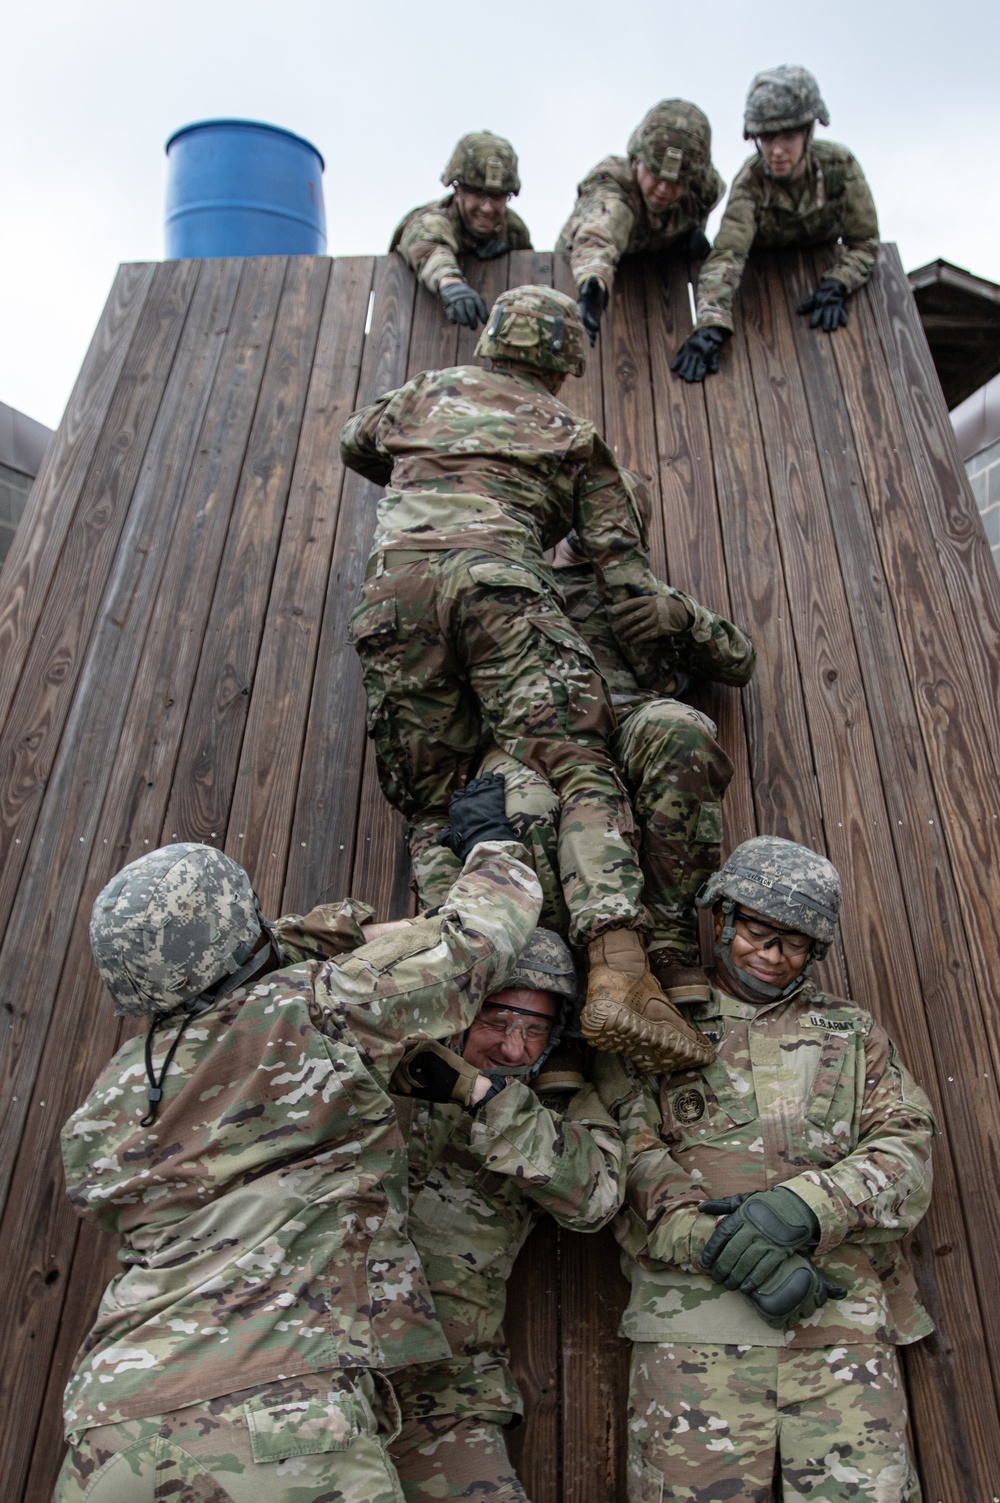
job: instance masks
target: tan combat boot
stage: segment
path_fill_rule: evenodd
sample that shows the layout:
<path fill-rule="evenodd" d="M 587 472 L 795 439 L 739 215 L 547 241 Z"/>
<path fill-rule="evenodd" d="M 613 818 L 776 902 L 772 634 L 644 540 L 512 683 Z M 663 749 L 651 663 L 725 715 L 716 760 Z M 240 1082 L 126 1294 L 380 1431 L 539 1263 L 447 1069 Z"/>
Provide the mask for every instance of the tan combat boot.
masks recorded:
<path fill-rule="evenodd" d="M 634 930 L 619 928 L 605 931 L 587 946 L 590 966 L 586 1001 L 581 1018 L 582 1033 L 597 1049 L 625 1054 L 644 1072 L 663 1073 L 708 1064 L 715 1056 L 713 1044 L 683 1017 L 676 1005 L 666 999 L 652 975 L 640 937 Z"/>
<path fill-rule="evenodd" d="M 563 1038 L 544 1064 L 533 1083 L 539 1094 L 571 1094 L 583 1088 L 586 1082 L 584 1071 L 584 1051 L 586 1046 L 580 1038 Z"/>

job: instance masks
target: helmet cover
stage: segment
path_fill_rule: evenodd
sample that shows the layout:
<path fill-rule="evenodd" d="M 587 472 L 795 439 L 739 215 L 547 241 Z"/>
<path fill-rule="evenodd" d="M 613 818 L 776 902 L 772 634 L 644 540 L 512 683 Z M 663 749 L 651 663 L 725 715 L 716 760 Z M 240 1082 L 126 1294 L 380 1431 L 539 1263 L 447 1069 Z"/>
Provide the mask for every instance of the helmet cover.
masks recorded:
<path fill-rule="evenodd" d="M 129 864 L 106 885 L 95 900 L 90 925 L 90 941 L 97 969 L 113 997 L 118 1015 L 169 1013 L 197 997 L 246 962 L 263 930 L 258 905 L 249 877 L 237 863 L 216 848 L 195 843 L 176 843 L 151 851 Z"/>
<path fill-rule="evenodd" d="M 780 65 L 759 73 L 754 77 L 747 95 L 744 123 L 744 135 L 746 139 L 812 125 L 816 121 L 825 126 L 830 124 L 829 112 L 820 94 L 817 79 L 806 69 L 796 65 Z"/>
<path fill-rule="evenodd" d="M 706 115 L 695 104 L 679 99 L 662 100 L 650 109 L 629 138 L 627 152 L 631 163 L 640 162 L 657 178 L 673 183 L 688 183 L 707 174 L 710 167 L 711 127 Z"/>
<path fill-rule="evenodd" d="M 696 906 L 705 909 L 726 898 L 782 926 L 813 938 L 812 957 L 821 960 L 835 937 L 842 897 L 841 880 L 834 866 L 824 857 L 802 845 L 774 836 L 758 836 L 739 845 L 717 873 L 710 877 L 696 898 Z"/>
<path fill-rule="evenodd" d="M 488 131 L 466 133 L 457 143 L 441 176 L 441 180 L 447 187 L 457 183 L 492 193 L 517 194 L 520 190 L 517 155 L 509 141 Z"/>
<path fill-rule="evenodd" d="M 518 987 L 528 990 L 547 991 L 560 998 L 574 1000 L 577 994 L 577 977 L 575 965 L 568 945 L 559 935 L 547 929 L 539 927 L 535 929 L 524 948 L 514 970 L 505 982 L 502 990 Z"/>
<path fill-rule="evenodd" d="M 582 375 L 586 364 L 586 336 L 576 301 L 551 287 L 527 285 L 507 290 L 497 298 L 486 326 L 480 335 L 475 352 L 478 356 L 523 363 L 537 369 Z"/>

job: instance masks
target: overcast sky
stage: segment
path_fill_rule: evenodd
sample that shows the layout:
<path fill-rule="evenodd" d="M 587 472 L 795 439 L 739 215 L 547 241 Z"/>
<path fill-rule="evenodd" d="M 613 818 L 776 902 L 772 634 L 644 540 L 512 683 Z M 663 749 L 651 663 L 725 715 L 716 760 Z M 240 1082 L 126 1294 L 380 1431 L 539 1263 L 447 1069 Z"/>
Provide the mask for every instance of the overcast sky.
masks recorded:
<path fill-rule="evenodd" d="M 183 123 L 214 116 L 258 117 L 312 139 L 322 153 L 330 253 L 381 252 L 402 212 L 441 191 L 437 177 L 458 134 L 488 127 L 513 139 L 525 185 L 517 204 L 539 248 L 550 247 L 571 206 L 576 181 L 602 154 L 623 150 L 632 125 L 660 97 L 687 96 L 706 110 L 713 124 L 713 157 L 728 182 L 743 159 L 742 105 L 752 73 L 780 62 L 802 62 L 816 73 L 831 114 L 829 137 L 853 148 L 873 185 L 884 239 L 897 240 L 907 270 L 939 256 L 1000 282 L 1000 115 L 998 6 L 981 0 L 841 0 L 837 5 L 802 0 L 771 7 L 724 0 L 679 6 L 667 0 L 618 0 L 617 4 L 520 0 L 461 6 L 391 0 L 270 0 L 34 0 L 7 11 L 0 109 L 4 145 L 0 160 L 0 398 L 52 427 L 58 423 L 118 262 L 161 258 L 166 137 Z"/>

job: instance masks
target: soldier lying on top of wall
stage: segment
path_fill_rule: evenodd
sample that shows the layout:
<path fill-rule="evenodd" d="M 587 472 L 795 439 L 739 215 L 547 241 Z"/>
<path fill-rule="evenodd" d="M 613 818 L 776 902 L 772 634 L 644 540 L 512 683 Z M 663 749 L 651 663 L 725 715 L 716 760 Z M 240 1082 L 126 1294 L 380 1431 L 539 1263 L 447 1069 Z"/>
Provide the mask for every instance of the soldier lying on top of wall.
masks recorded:
<path fill-rule="evenodd" d="M 382 791 L 410 822 L 416 839 L 443 831 L 450 793 L 470 776 L 489 740 L 548 779 L 560 797 L 559 863 L 572 943 L 588 946 L 590 967 L 582 1028 L 598 1047 L 625 1050 L 652 1069 L 707 1056 L 705 1044 L 662 993 L 650 972 L 641 937 L 647 926 L 633 816 L 607 745 L 615 726 L 611 703 L 592 654 L 565 612 L 543 550 L 575 527 L 605 603 L 623 613 L 622 651 L 641 660 L 627 642 L 633 611 L 668 593 L 649 571 L 640 519 L 612 452 L 593 427 L 556 399 L 567 374 L 585 369 L 585 334 L 575 302 L 548 287 L 522 287 L 499 297 L 477 349 L 494 367 L 464 366 L 423 374 L 349 418 L 340 436 L 344 464 L 385 486 L 361 604 L 352 616 L 352 633 L 361 661 Z"/>
<path fill-rule="evenodd" d="M 349 901 L 267 924 L 245 871 L 213 847 L 169 845 L 131 863 L 97 896 L 90 930 L 95 959 L 119 1013 L 149 1018 L 148 1032 L 125 1043 L 63 1129 L 63 1155 L 70 1198 L 80 1215 L 125 1238 L 122 1263 L 77 1358 L 66 1391 L 67 1454 L 55 1493 L 58 1503 L 150 1503 L 157 1497 L 281 1500 L 335 1496 L 347 1503 L 399 1503 L 398 1481 L 385 1448 L 398 1429 L 399 1410 L 385 1370 L 450 1358 L 418 1254 L 407 1232 L 406 1152 L 387 1083 L 410 1044 L 450 1038 L 470 1027 L 484 998 L 504 987 L 537 921 L 542 894 L 509 825 L 501 822 L 493 844 L 478 843 L 439 913 L 367 942 L 368 906 Z M 477 1074 L 467 1093 L 472 1106 L 492 1091 L 491 1079 Z"/>
<path fill-rule="evenodd" d="M 762 1503 L 781 1498 L 919 1503 L 920 1492 L 907 1446 L 905 1395 L 895 1349 L 932 1331 L 900 1244 L 930 1203 L 933 1119 L 929 1101 L 870 1012 L 818 990 L 807 974 L 834 941 L 841 899 L 840 877 L 825 858 L 788 840 L 760 836 L 739 846 L 697 900 L 714 915 L 716 961 L 711 994 L 688 1010 L 718 1052 L 709 1066 L 644 1078 L 605 1054 L 595 1058 L 595 1078 L 606 1106 L 617 1113 L 626 1141 L 627 1207 L 615 1225 L 632 1294 L 620 1331 L 634 1342 L 630 1381 L 628 1485 L 631 1503 L 666 1497 Z"/>
<path fill-rule="evenodd" d="M 704 232 L 708 216 L 725 191 L 725 183 L 710 160 L 711 130 L 707 117 L 695 104 L 672 98 L 654 105 L 630 136 L 626 157 L 612 155 L 599 162 L 578 185 L 576 206 L 557 239 L 557 248 L 569 261 L 578 292 L 581 316 L 593 346 L 622 255 L 669 250 L 700 260 L 711 250 Z"/>
<path fill-rule="evenodd" d="M 482 260 L 491 260 L 512 250 L 532 249 L 527 226 L 509 206 L 509 199 L 520 191 L 517 155 L 508 141 L 487 131 L 469 133 L 459 140 L 440 179 L 451 190 L 443 199 L 410 211 L 395 229 L 388 249 L 399 253 L 429 291 L 440 297 L 447 319 L 475 329 L 486 320 L 486 306 L 478 292 L 466 283 L 456 257 L 468 251 Z"/>
<path fill-rule="evenodd" d="M 745 162 L 733 183 L 713 248 L 699 274 L 696 328 L 681 347 L 671 368 L 687 382 L 697 382 L 718 371 L 721 348 L 733 329 L 733 302 L 750 250 L 810 246 L 840 240 L 834 263 L 813 294 L 799 306 L 798 312 L 809 315 L 811 325 L 830 333 L 847 323 L 846 299 L 871 275 L 878 253 L 878 221 L 872 194 L 859 164 L 845 146 L 813 139 L 816 122 L 829 125 L 829 114 L 814 76 L 804 68 L 784 65 L 756 74 L 747 97 L 743 136 L 755 140 L 757 152 Z"/>

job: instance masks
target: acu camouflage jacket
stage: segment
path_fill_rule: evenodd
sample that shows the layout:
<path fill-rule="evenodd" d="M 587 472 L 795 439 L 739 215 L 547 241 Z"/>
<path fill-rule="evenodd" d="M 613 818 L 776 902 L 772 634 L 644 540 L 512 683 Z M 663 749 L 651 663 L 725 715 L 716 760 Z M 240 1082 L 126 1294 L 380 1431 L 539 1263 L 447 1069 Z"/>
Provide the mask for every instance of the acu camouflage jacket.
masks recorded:
<path fill-rule="evenodd" d="M 516 1257 L 540 1215 L 549 1212 L 560 1225 L 579 1232 L 596 1231 L 612 1218 L 620 1206 L 622 1145 L 617 1127 L 589 1085 L 573 1095 L 563 1111 L 547 1107 L 527 1084 L 514 1080 L 473 1118 L 459 1107 L 394 1098 L 407 1135 L 410 1160 L 410 1231 L 424 1265 L 438 1315 L 453 1359 L 392 1374 L 407 1419 L 439 1414 L 475 1414 L 502 1423 L 524 1408 L 509 1368 L 502 1330 L 507 1284 Z"/>
<path fill-rule="evenodd" d="M 568 258 L 577 288 L 592 275 L 598 277 L 609 291 L 613 285 L 617 265 L 623 255 L 667 250 L 696 227 L 704 228 L 710 213 L 725 191 L 725 183 L 713 166 L 707 177 L 690 184 L 678 202 L 656 215 L 649 209 L 627 157 L 611 156 L 596 165 L 578 186 L 577 204 L 558 237 L 556 249 Z"/>
<path fill-rule="evenodd" d="M 430 292 L 436 294 L 442 278 L 455 276 L 465 279 L 457 258 L 464 253 L 482 254 L 483 244 L 466 227 L 460 215 L 454 192 L 442 199 L 410 211 L 394 231 L 389 248 L 390 252 L 397 251 Z M 508 205 L 505 211 L 503 232 L 496 238 L 504 244 L 495 254 L 532 248 L 527 226 Z"/>
<path fill-rule="evenodd" d="M 878 1342 L 903 1344 L 918 1340 L 931 1331 L 900 1241 L 925 1215 L 931 1194 L 930 1152 L 934 1121 L 927 1097 L 900 1062 L 895 1046 L 870 1014 L 807 983 L 791 1000 L 755 1007 L 714 988 L 709 1002 L 690 1008 L 690 1015 L 717 1045 L 717 1058 L 705 1068 L 628 1083 L 613 1056 L 599 1057 L 601 1094 L 609 1105 L 617 1101 L 626 1147 L 626 1208 L 615 1227 L 632 1293 L 621 1332 L 635 1341 L 684 1341 L 806 1347 Z M 767 1326 L 738 1291 L 727 1291 L 698 1269 L 697 1261 L 718 1219 L 698 1212 L 703 1199 L 775 1187 L 784 1183 L 812 1207 L 822 1230 L 814 1261 L 849 1293 L 785 1332 Z"/>
<path fill-rule="evenodd" d="M 733 183 L 714 245 L 698 276 L 697 327 L 733 328 L 733 302 L 751 248 L 772 249 L 814 245 L 840 240 L 833 263 L 823 275 L 839 280 L 850 294 L 868 280 L 878 256 L 879 234 L 877 215 L 871 191 L 860 165 L 846 147 L 824 140 L 811 143 L 804 177 L 791 185 L 765 175 L 762 158 L 756 154 L 745 162 Z"/>
<path fill-rule="evenodd" d="M 145 1129 L 146 1080 L 141 1036 L 125 1043 L 62 1131 L 68 1195 L 77 1211 L 102 1229 L 123 1235 L 122 1270 L 109 1286 L 66 1389 L 68 1431 L 155 1414 L 279 1378 L 335 1368 L 398 1366 L 448 1355 L 417 1253 L 407 1231 L 407 1157 L 387 1081 L 411 1038 L 446 1038 L 469 1025 L 484 997 L 502 985 L 538 918 L 541 891 L 516 844 L 483 843 L 475 848 L 440 914 L 358 948 L 366 906 L 347 903 L 282 923 L 290 953 L 354 952 L 302 961 L 226 998 L 187 1025 L 167 1076 L 157 1122 Z M 153 1059 L 159 1070 L 175 1031 L 167 1026 L 158 1033 Z"/>

